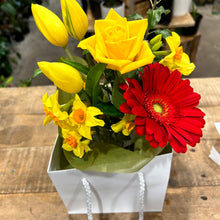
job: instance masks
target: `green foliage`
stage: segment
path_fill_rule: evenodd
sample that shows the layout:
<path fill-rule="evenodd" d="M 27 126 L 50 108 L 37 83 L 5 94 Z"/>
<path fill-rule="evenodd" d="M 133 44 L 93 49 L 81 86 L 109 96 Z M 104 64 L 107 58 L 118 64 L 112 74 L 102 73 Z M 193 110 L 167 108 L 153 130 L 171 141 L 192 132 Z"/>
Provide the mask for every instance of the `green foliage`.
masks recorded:
<path fill-rule="evenodd" d="M 6 87 L 10 87 L 14 85 L 12 85 L 13 77 L 10 77 L 6 78 L 2 75 L 0 77 L 0 88 Z"/>
<path fill-rule="evenodd" d="M 83 158 L 79 158 L 75 156 L 72 152 L 68 152 L 64 150 L 64 154 L 66 158 L 73 168 L 81 170 L 88 170 L 101 172 L 105 172 L 128 173 L 135 172 L 142 168 L 156 156 L 160 154 L 164 149 L 159 147 L 155 148 L 151 147 L 144 137 L 140 136 L 135 136 L 134 145 L 134 150 L 132 151 L 119 146 L 120 141 L 122 138 L 116 136 L 121 135 L 116 133 L 114 137 L 111 132 L 107 131 L 102 135 L 98 135 L 102 138 L 96 141 L 96 140 L 91 141 L 90 146 L 92 150 L 86 154 L 85 154 Z M 172 151 L 169 145 L 167 145 L 167 151 L 172 153 Z M 126 144 L 126 139 L 124 143 Z M 127 141 L 129 144 L 129 139 Z"/>
<path fill-rule="evenodd" d="M 141 14 L 135 13 L 131 15 L 129 15 L 128 14 L 127 19 L 134 20 L 140 20 L 144 18 L 140 15 Z"/>
<path fill-rule="evenodd" d="M 165 7 L 161 6 L 155 9 L 154 10 L 150 9 L 147 11 L 148 17 L 148 29 L 152 29 L 153 28 L 158 24 L 161 19 L 161 16 L 164 12 L 164 14 L 168 14 L 170 11 L 171 10 L 167 10 L 163 8 Z"/>
<path fill-rule="evenodd" d="M 99 82 L 104 70 L 105 70 L 106 66 L 106 64 L 98 63 L 100 64 L 96 64 L 88 73 L 87 76 L 86 87 L 86 91 L 91 100 L 91 101 L 94 106 L 99 103 L 98 102 L 99 98 L 98 99 L 100 88 L 100 86 Z"/>
<path fill-rule="evenodd" d="M 17 58 L 20 58 L 20 54 L 13 50 L 11 46 L 11 40 L 19 41 L 23 40 L 25 34 L 29 32 L 28 21 L 28 17 L 31 16 L 31 4 L 36 3 L 40 4 L 44 1 L 38 0 L 8 0 L 6 1 L 0 1 L 0 76 L 8 77 L 12 72 L 12 63 L 17 63 L 16 57 Z M 14 54 L 16 58 L 13 58 L 12 54 Z M 30 84 L 30 81 L 25 84 Z"/>

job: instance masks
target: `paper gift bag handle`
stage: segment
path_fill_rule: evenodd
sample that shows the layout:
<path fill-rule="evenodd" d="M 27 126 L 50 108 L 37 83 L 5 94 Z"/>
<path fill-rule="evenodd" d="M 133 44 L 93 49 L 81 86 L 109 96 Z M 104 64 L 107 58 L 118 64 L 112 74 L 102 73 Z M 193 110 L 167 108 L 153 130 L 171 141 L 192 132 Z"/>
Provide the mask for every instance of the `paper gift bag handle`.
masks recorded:
<path fill-rule="evenodd" d="M 145 183 L 144 174 L 142 172 L 138 172 L 139 186 L 139 192 L 138 196 L 139 206 L 139 220 L 143 220 L 144 218 L 143 212 L 144 208 L 144 203 L 145 187 Z M 88 220 L 93 220 L 92 211 L 91 193 L 91 191 L 89 183 L 86 178 L 82 178 L 81 180 L 86 194 L 86 198 L 87 210 Z"/>

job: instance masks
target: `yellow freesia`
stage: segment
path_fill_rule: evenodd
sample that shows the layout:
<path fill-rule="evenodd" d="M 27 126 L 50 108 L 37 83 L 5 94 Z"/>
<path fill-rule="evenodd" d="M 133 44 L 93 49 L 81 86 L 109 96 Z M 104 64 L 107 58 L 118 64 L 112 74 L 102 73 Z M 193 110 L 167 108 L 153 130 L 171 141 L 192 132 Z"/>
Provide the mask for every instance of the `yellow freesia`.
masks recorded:
<path fill-rule="evenodd" d="M 44 127 L 46 125 L 53 120 L 55 125 L 60 125 L 58 126 L 62 127 L 64 126 L 66 121 L 68 118 L 68 113 L 64 111 L 63 112 L 60 110 L 60 106 L 58 102 L 58 91 L 57 91 L 49 97 L 47 93 L 45 93 L 42 99 L 42 101 L 44 105 L 44 109 L 46 116 L 43 123 Z"/>
<path fill-rule="evenodd" d="M 35 22 L 37 26 L 40 31 L 49 42 L 56 46 L 63 47 L 67 46 L 68 40 L 68 34 L 66 29 L 64 25 L 58 16 L 48 9 L 40 5 L 36 4 L 32 4 L 31 6 L 32 12 Z"/>
<path fill-rule="evenodd" d="M 177 69 L 181 74 L 185 75 L 189 75 L 195 68 L 195 67 L 194 63 L 190 63 L 190 61 L 189 57 L 185 52 L 184 54 L 182 46 L 180 46 L 181 42 L 180 37 L 177 33 L 173 32 L 172 31 L 172 36 L 167 37 L 166 40 L 166 41 L 170 48 L 171 52 L 170 54 L 160 61 L 160 65 L 161 64 L 168 67 L 169 68 L 171 72 Z"/>
<path fill-rule="evenodd" d="M 86 33 L 88 28 L 88 20 L 87 16 L 81 7 L 76 0 L 61 0 L 61 7 L 62 11 L 63 21 L 70 35 L 74 38 L 78 40 L 82 40 Z"/>
<path fill-rule="evenodd" d="M 134 129 L 135 125 L 135 123 L 133 121 L 135 117 L 134 115 L 129 114 L 125 114 L 121 121 L 120 121 L 117 123 L 112 125 L 111 127 L 114 132 L 117 133 L 121 131 L 122 131 L 122 133 L 126 136 L 130 135 L 131 131 Z"/>
<path fill-rule="evenodd" d="M 80 134 L 81 135 L 86 138 L 91 140 L 92 139 L 91 134 L 91 127 L 96 126 L 104 126 L 104 121 L 99 119 L 95 118 L 95 116 L 104 114 L 97 108 L 92 106 L 88 107 L 82 102 L 77 94 L 76 93 L 75 98 L 73 103 L 72 112 L 69 118 L 74 127 L 74 125 L 77 125 L 78 128 L 77 129 Z"/>
<path fill-rule="evenodd" d="M 147 41 L 143 41 L 148 24 L 148 20 L 146 19 L 133 21 L 129 21 L 125 18 L 120 17 L 112 8 L 105 19 L 106 20 L 95 20 L 95 35 L 84 40 L 79 43 L 78 47 L 89 50 L 95 60 L 99 63 L 106 63 L 108 68 L 119 71 L 123 74 L 153 62 L 154 56 L 148 45 Z"/>
<path fill-rule="evenodd" d="M 89 145 L 90 141 L 91 140 L 85 140 L 81 141 L 81 135 L 77 132 L 73 130 L 70 130 L 62 129 L 62 135 L 64 139 L 62 147 L 64 149 L 67 151 L 73 151 L 73 152 L 77 157 L 82 158 L 86 152 L 91 151 L 91 150 L 88 145 Z"/>
<path fill-rule="evenodd" d="M 51 62 L 47 62 L 41 61 L 43 62 L 38 62 L 38 65 L 41 70 L 57 87 L 66 92 L 71 94 L 75 94 L 81 91 L 84 85 L 81 75 L 76 69 L 66 64 L 58 62 L 54 62 L 50 63 Z"/>

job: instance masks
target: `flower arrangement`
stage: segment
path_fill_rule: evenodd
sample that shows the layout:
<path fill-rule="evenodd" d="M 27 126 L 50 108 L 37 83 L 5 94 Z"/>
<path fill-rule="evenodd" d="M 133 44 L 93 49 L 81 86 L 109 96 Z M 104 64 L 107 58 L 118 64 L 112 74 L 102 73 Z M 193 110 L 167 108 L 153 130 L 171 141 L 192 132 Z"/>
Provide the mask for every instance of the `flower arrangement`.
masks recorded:
<path fill-rule="evenodd" d="M 63 22 L 52 12 L 40 5 L 32 4 L 32 11 L 37 26 L 46 39 L 56 46 L 62 47 L 66 50 L 68 58 L 61 57 L 58 62 L 38 62 L 39 71 L 44 73 L 57 87 L 57 91 L 51 95 L 45 94 L 42 99 L 46 116 L 44 122 L 44 126 L 52 121 L 58 126 L 59 136 L 64 157 L 69 163 L 68 167 L 105 172 L 133 172 L 139 170 L 157 155 L 173 151 L 180 153 L 185 153 L 188 145 L 194 147 L 200 140 L 205 122 L 203 112 L 197 107 L 201 96 L 193 90 L 188 79 L 182 80 L 181 75 L 188 75 L 194 70 L 195 66 L 189 59 L 188 55 L 184 53 L 181 46 L 180 37 L 177 33 L 173 32 L 165 36 L 168 50 L 160 50 L 163 44 L 162 40 L 163 34 L 158 34 L 148 42 L 145 38 L 148 26 L 148 19 L 130 20 L 120 17 L 112 8 L 104 20 L 95 20 L 95 34 L 89 38 L 83 39 L 88 27 L 88 18 L 77 2 L 73 0 L 61 0 Z M 84 59 L 72 56 L 67 47 L 69 34 L 79 42 L 78 47 L 82 49 Z M 149 14 L 149 20 L 153 23 L 153 18 Z"/>

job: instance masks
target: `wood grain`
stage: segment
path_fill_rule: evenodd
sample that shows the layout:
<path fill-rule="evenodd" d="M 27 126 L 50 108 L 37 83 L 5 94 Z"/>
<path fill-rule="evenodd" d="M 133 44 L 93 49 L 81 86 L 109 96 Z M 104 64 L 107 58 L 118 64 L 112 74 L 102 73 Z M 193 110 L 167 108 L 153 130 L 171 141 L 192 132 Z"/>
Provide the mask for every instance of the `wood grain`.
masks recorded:
<path fill-rule="evenodd" d="M 26 193 L 33 192 L 31 193 L 42 192 L 51 192 L 55 191 L 54 187 L 47 173 L 47 169 L 52 146 L 45 146 L 40 148 L 38 147 L 14 148 L 4 148 L 0 149 L 0 194 L 19 193 Z"/>
<path fill-rule="evenodd" d="M 51 86 L 40 86 L 36 87 L 16 88 L 8 88 L 0 89 L 0 114 L 41 114 L 43 113 L 42 96 L 47 92 L 49 95 L 55 92 L 56 88 L 57 87 Z"/>
<path fill-rule="evenodd" d="M 54 126 L 53 122 L 44 127 L 43 125 L 43 121 L 45 117 L 43 114 L 39 115 L 27 115 L 22 114 L 22 115 L 17 114 L 7 115 L 6 114 L 2 115 L 0 113 L 0 148 L 9 147 L 7 148 L 18 147 L 24 147 L 37 146 L 41 147 L 47 145 L 53 145 L 57 134 L 57 126 Z"/>
<path fill-rule="evenodd" d="M 172 188 L 168 188 L 164 206 L 162 213 L 145 213 L 145 220 L 186 220 L 219 220 L 220 218 L 219 199 L 220 201 L 220 186 L 212 187 L 206 186 L 208 187 L 192 187 Z M 34 193 L 18 194 L 0 195 L 0 219 L 5 220 L 27 219 L 28 220 L 49 220 L 47 219 L 56 220 L 66 220 L 70 219 L 79 220 L 86 220 L 88 215 L 68 215 L 64 206 L 59 196 L 55 191 L 51 193 Z M 112 214 L 93 214 L 93 220 L 134 220 L 138 219 L 138 213 L 114 213 Z"/>

